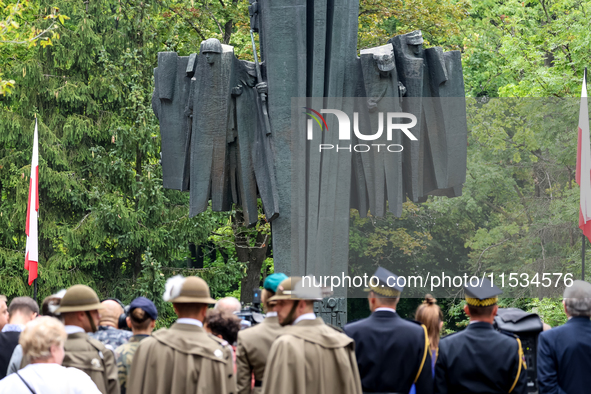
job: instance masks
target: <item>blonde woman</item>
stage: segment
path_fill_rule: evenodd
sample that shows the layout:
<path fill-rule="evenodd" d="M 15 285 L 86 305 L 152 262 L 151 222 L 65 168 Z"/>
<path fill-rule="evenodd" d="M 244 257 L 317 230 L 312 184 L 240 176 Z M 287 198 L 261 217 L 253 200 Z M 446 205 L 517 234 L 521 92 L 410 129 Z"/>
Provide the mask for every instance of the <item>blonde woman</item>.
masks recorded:
<path fill-rule="evenodd" d="M 427 294 L 422 304 L 417 308 L 414 319 L 424 325 L 427 329 L 430 344 L 431 358 L 431 364 L 433 376 L 434 378 L 435 365 L 438 354 L 438 349 L 440 337 L 440 333 L 443 326 L 443 314 L 440 307 L 437 304 L 437 300 L 432 295 Z M 410 394 L 416 394 L 416 389 L 413 384 L 409 393 Z"/>
<path fill-rule="evenodd" d="M 88 375 L 75 368 L 68 368 L 61 366 L 64 356 L 64 343 L 67 337 L 64 326 L 60 321 L 52 317 L 44 316 L 28 322 L 20 336 L 19 343 L 22 347 L 24 355 L 30 360 L 30 364 L 21 370 L 8 376 L 0 381 L 0 394 L 100 394 L 100 392 Z"/>

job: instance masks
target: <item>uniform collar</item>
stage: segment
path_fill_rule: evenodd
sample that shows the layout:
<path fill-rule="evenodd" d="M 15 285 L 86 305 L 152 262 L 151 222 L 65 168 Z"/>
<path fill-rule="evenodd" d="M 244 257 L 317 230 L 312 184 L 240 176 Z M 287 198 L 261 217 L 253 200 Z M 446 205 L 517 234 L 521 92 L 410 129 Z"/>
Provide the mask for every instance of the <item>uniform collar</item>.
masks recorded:
<path fill-rule="evenodd" d="M 85 330 L 82 328 L 77 326 L 67 325 L 65 326 L 65 330 L 68 335 L 76 333 L 85 333 Z"/>
<path fill-rule="evenodd" d="M 203 323 L 200 321 L 196 319 L 188 318 L 180 318 L 178 319 L 177 319 L 176 323 L 181 324 L 186 324 L 201 327 L 203 327 Z"/>
<path fill-rule="evenodd" d="M 313 313 L 307 313 L 298 317 L 292 324 L 293 325 L 295 325 L 301 321 L 306 320 L 316 320 L 316 315 Z"/>
<path fill-rule="evenodd" d="M 471 321 L 468 326 L 467 329 L 493 329 L 493 325 L 489 323 L 480 321 Z"/>
<path fill-rule="evenodd" d="M 385 312 L 396 313 L 396 310 L 392 308 L 383 307 L 379 307 L 375 309 L 373 313 L 383 311 Z"/>
<path fill-rule="evenodd" d="M 587 316 L 573 316 L 567 320 L 567 324 L 585 324 L 585 323 L 590 321 L 590 318 Z"/>

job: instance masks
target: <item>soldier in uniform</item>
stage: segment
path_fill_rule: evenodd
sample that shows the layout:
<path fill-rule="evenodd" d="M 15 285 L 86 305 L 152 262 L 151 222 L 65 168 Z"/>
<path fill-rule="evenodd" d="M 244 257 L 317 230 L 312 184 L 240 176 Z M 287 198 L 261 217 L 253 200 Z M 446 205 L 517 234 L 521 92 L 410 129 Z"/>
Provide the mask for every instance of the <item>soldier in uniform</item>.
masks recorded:
<path fill-rule="evenodd" d="M 281 282 L 277 289 L 277 294 L 268 300 L 277 302 L 275 307 L 279 323 L 286 328 L 272 345 L 267 361 L 262 388 L 263 394 L 358 394 L 362 393 L 354 346 L 354 340 L 325 324 L 321 318 L 317 318 L 314 313 L 314 301 L 323 300 L 321 289 L 310 285 L 305 287 L 301 277 L 291 277 Z"/>
<path fill-rule="evenodd" d="M 278 323 L 277 314 L 274 310 L 276 302 L 268 300 L 276 293 L 278 285 L 284 280 L 288 278 L 284 273 L 275 273 L 268 276 L 264 281 L 261 299 L 263 305 L 266 312 L 266 317 L 261 324 L 239 332 L 237 344 L 237 378 L 238 394 L 251 394 L 252 373 L 255 379 L 253 393 L 260 394 L 268 355 L 274 340 L 279 336 L 282 330 L 281 325 Z"/>
<path fill-rule="evenodd" d="M 109 350 L 99 341 L 89 337 L 87 333 L 96 332 L 100 318 L 99 311 L 103 308 L 97 295 L 90 287 L 83 285 L 74 285 L 67 290 L 56 313 L 60 314 L 65 325 L 65 329 L 68 336 L 64 346 L 65 354 L 62 366 L 78 368 L 88 374 L 92 380 L 103 394 L 120 394 L 120 389 L 117 377 L 117 368 L 113 353 Z"/>
<path fill-rule="evenodd" d="M 384 268 L 379 267 L 373 276 L 380 281 L 373 287 L 371 281 L 368 295 L 369 307 L 372 312 L 370 317 L 344 326 L 345 333 L 355 340 L 357 362 L 364 392 L 401 393 L 408 393 L 414 382 L 417 394 L 431 394 L 433 390 L 433 382 L 431 366 L 431 357 L 427 331 L 420 323 L 409 321 L 402 318 L 395 312 L 403 287 L 398 285 L 397 276 Z"/>
<path fill-rule="evenodd" d="M 209 287 L 203 279 L 194 276 L 188 277 L 176 276 L 167 281 L 164 300 L 172 303 L 178 319 L 169 329 L 160 329 L 150 337 L 143 340 L 136 351 L 131 368 L 127 389 L 129 394 L 174 394 L 197 393 L 226 394 L 236 392 L 231 348 L 226 342 L 206 332 L 202 326 L 209 304 L 214 304 L 215 300 L 210 297 Z"/>
<path fill-rule="evenodd" d="M 474 286 L 470 280 L 465 287 L 466 305 L 463 309 L 470 319 L 467 329 L 445 337 L 440 341 L 438 358 L 436 362 L 435 373 L 435 393 L 440 394 L 484 393 L 523 394 L 527 393 L 526 369 L 524 356 L 519 338 L 512 334 L 499 332 L 493 329 L 493 321 L 498 309 L 497 303 L 499 294 L 503 292 L 484 277 Z"/>
<path fill-rule="evenodd" d="M 128 341 L 117 348 L 115 353 L 117 361 L 118 375 L 121 388 L 121 394 L 126 394 L 127 390 L 127 381 L 135 353 L 141 341 L 149 337 L 155 326 L 155 322 L 158 316 L 157 310 L 153 302 L 144 297 L 138 297 L 131 302 L 126 320 L 128 326 L 132 329 L 133 335 Z"/>
<path fill-rule="evenodd" d="M 93 338 L 98 340 L 104 344 L 109 349 L 113 351 L 130 339 L 133 334 L 129 331 L 123 330 L 118 328 L 120 316 L 124 313 L 124 308 L 122 303 L 117 299 L 106 299 L 101 302 L 101 305 L 105 308 L 101 311 L 98 329 L 95 333 L 88 334 Z"/>

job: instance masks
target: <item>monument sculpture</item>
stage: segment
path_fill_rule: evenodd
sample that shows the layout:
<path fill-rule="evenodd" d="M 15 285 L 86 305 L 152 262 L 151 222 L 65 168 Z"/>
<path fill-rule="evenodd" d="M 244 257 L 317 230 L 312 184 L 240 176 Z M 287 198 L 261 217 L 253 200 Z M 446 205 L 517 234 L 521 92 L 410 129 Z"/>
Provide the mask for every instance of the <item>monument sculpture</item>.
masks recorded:
<path fill-rule="evenodd" d="M 357 208 L 361 215 L 383 216 L 388 211 L 400 217 L 404 200 L 425 201 L 428 195 L 460 196 L 466 173 L 467 129 L 461 60 L 459 51 L 444 52 L 440 47 L 424 49 L 421 31 L 396 36 L 380 47 L 357 50 L 359 0 L 250 0 L 251 32 L 259 34 L 260 62 L 255 49 L 255 62 L 237 60 L 232 47 L 210 38 L 201 44 L 200 53 L 184 57 L 172 52 L 160 53 L 155 71 L 154 110 L 160 121 L 164 186 L 190 192 L 190 216 L 203 212 L 210 201 L 213 211 L 227 211 L 235 204 L 242 207 L 247 225 L 254 225 L 257 220 L 257 198 L 261 198 L 266 218 L 271 222 L 275 270 L 291 275 L 336 275 L 347 271 L 350 208 Z M 323 150 L 306 139 L 306 115 L 302 113 L 302 107 L 327 114 L 321 133 L 313 134 L 324 144 L 339 145 L 338 113 L 356 113 L 353 127 L 364 128 L 363 134 L 353 132 L 347 144 L 354 145 L 376 132 L 374 144 L 393 144 L 398 150 Z M 339 325 L 346 323 L 346 289 L 340 287 L 318 310 L 328 322 Z M 406 138 L 402 133 L 384 132 L 384 113 L 405 113 L 414 115 L 417 123 L 411 129 L 415 139 Z"/>

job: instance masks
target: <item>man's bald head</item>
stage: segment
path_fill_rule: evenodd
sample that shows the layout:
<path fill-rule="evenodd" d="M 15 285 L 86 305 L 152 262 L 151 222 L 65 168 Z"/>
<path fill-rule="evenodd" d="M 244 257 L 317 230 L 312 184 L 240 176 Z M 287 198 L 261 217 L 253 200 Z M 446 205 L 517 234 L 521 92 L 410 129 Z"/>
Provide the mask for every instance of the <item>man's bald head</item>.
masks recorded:
<path fill-rule="evenodd" d="M 100 311 L 100 326 L 110 326 L 118 329 L 118 323 L 120 315 L 124 312 L 123 308 L 121 307 L 119 303 L 113 300 L 105 300 L 100 304 L 106 308 Z"/>
<path fill-rule="evenodd" d="M 239 300 L 233 297 L 226 297 L 221 299 L 215 304 L 215 308 L 214 309 L 223 311 L 232 314 L 235 312 L 240 312 L 241 308 L 241 305 Z"/>

